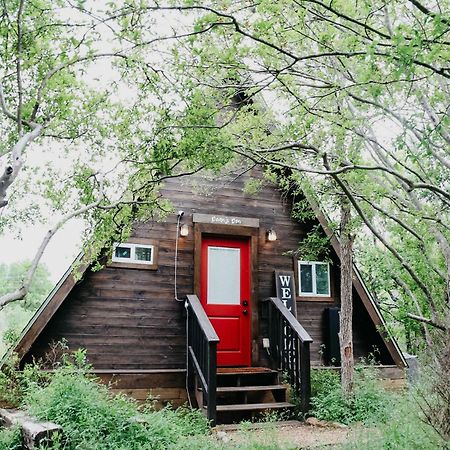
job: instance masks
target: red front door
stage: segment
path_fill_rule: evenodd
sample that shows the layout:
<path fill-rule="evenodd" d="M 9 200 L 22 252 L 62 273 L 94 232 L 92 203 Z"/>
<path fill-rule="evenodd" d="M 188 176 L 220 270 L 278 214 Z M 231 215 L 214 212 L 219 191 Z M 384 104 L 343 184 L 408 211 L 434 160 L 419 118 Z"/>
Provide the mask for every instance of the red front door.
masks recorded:
<path fill-rule="evenodd" d="M 250 366 L 250 360 L 250 240 L 233 238 L 209 238 L 202 239 L 201 282 L 200 295 L 202 304 L 210 320 L 220 339 L 217 351 L 217 366 Z"/>

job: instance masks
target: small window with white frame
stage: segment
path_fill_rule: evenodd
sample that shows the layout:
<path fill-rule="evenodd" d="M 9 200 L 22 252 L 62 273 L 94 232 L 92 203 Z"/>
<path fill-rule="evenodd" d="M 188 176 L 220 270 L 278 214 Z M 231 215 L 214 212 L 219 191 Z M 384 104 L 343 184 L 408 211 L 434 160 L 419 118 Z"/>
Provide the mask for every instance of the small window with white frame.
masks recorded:
<path fill-rule="evenodd" d="M 330 274 L 329 263 L 324 262 L 306 261 L 298 261 L 299 296 L 330 297 Z"/>
<path fill-rule="evenodd" d="M 157 248 L 154 241 L 146 240 L 144 242 L 134 242 L 138 239 L 133 239 L 133 241 L 122 243 L 114 243 L 110 265 L 119 267 L 155 269 L 157 268 Z"/>

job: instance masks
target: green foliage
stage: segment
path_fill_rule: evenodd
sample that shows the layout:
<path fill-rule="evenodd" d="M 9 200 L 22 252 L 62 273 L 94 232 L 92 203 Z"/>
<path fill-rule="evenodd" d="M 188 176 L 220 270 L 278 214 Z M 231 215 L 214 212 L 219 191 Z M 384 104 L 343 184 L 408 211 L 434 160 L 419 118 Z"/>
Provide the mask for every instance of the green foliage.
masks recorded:
<path fill-rule="evenodd" d="M 27 364 L 21 371 L 19 365 L 19 357 L 14 353 L 4 364 L 0 373 L 0 398 L 10 406 L 17 407 L 23 404 L 24 398 L 30 390 L 38 386 L 45 386 L 48 382 L 50 376 L 48 372 L 44 372 L 36 364 Z"/>
<path fill-rule="evenodd" d="M 391 404 L 391 400 L 387 394 L 382 388 L 374 370 L 369 368 L 357 368 L 355 375 L 354 391 L 348 399 L 343 394 L 338 373 L 320 373 L 332 371 L 317 369 L 312 376 L 312 388 L 313 394 L 311 402 L 312 406 L 311 414 L 320 419 L 330 421 L 335 421 L 346 424 L 350 424 L 356 422 L 363 422 L 366 424 L 374 424 L 385 421 Z"/>
<path fill-rule="evenodd" d="M 0 377 L 1 397 L 5 398 L 8 389 L 14 392 L 14 399 L 22 404 L 31 414 L 39 419 L 53 421 L 63 427 L 65 444 L 60 448 L 69 449 L 91 449 L 99 450 L 128 449 L 164 449 L 176 446 L 179 440 L 189 436 L 206 434 L 209 428 L 206 420 L 200 411 L 185 408 L 173 409 L 168 407 L 156 412 L 150 402 L 141 409 L 134 401 L 123 395 L 113 395 L 106 386 L 90 375 L 85 352 L 80 350 L 71 356 L 65 355 L 61 364 L 53 373 L 43 372 L 38 365 L 27 365 L 22 372 L 9 370 Z M 10 434 L 6 433 L 0 435 L 5 442 L 14 442 L 13 437 L 8 441 Z M 54 446 L 51 450 L 56 450 L 60 446 Z"/>
<path fill-rule="evenodd" d="M 21 432 L 18 427 L 12 427 L 14 428 L 0 429 L 0 450 L 22 450 L 22 443 Z"/>
<path fill-rule="evenodd" d="M 310 203 L 306 199 L 302 199 L 295 202 L 292 211 L 292 217 L 299 221 L 301 223 L 307 223 L 308 221 L 312 221 L 316 220 L 316 216 L 314 212 L 311 207 Z"/>
<path fill-rule="evenodd" d="M 324 233 L 320 225 L 315 225 L 306 235 L 299 244 L 297 251 L 295 253 L 298 258 L 305 261 L 329 261 L 330 245 L 329 238 Z"/>
<path fill-rule="evenodd" d="M 28 293 L 22 302 L 9 305 L 0 312 L 0 358 L 7 348 L 16 343 L 18 338 L 24 327 L 35 311 L 42 303 L 47 296 L 53 286 L 49 278 L 49 273 L 47 269 L 44 265 L 40 264 L 36 271 Z M 31 264 L 28 260 L 23 262 L 9 264 L 0 264 L 0 296 L 13 291 L 21 286 L 21 283 Z"/>
<path fill-rule="evenodd" d="M 322 395 L 328 391 L 328 390 L 337 388 L 340 384 L 340 376 L 338 370 L 326 369 L 313 369 L 311 372 L 311 396 L 314 397 Z"/>
<path fill-rule="evenodd" d="M 261 190 L 264 183 L 264 180 L 251 179 L 246 182 L 244 189 L 245 194 L 250 195 L 255 195 Z"/>
<path fill-rule="evenodd" d="M 357 436 L 353 443 L 336 447 L 341 450 L 356 450 L 361 448 L 361 442 L 364 442 L 364 449 L 371 450 L 425 450 L 446 449 L 450 448 L 439 436 L 432 427 L 426 424 L 423 416 L 417 402 L 417 392 L 413 389 L 411 392 L 396 396 L 394 401 L 391 402 L 387 411 L 386 419 L 378 426 L 376 430 L 362 432 L 360 437 Z"/>
<path fill-rule="evenodd" d="M 40 264 L 36 271 L 28 293 L 21 304 L 21 308 L 27 311 L 34 312 L 36 309 L 43 301 L 53 286 L 49 278 L 49 273 L 45 265 Z M 9 264 L 0 264 L 0 296 L 19 288 L 23 279 L 31 265 L 31 261 L 25 261 L 21 262 Z"/>

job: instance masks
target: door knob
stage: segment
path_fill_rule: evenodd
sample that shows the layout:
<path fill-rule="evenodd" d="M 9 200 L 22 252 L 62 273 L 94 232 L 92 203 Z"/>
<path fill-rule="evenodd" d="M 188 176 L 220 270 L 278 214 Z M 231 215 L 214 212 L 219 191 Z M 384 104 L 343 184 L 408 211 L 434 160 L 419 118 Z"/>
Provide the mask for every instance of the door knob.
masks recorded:
<path fill-rule="evenodd" d="M 248 313 L 249 312 L 245 309 L 242 311 L 244 315 L 247 315 Z"/>
<path fill-rule="evenodd" d="M 248 301 L 246 300 L 245 299 L 242 303 L 243 306 L 246 307 L 248 306 Z"/>

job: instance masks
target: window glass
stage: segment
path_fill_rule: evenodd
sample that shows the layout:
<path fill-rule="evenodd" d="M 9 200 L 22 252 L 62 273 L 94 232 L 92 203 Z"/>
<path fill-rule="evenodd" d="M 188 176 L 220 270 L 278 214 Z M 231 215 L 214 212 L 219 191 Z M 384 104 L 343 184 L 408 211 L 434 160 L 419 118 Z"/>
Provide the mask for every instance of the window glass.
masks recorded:
<path fill-rule="evenodd" d="M 131 258 L 131 248 L 127 247 L 125 247 L 117 246 L 115 249 L 115 257 L 120 258 Z"/>
<path fill-rule="evenodd" d="M 316 276 L 316 293 L 320 295 L 329 295 L 329 268 L 328 264 L 315 264 Z"/>
<path fill-rule="evenodd" d="M 207 286 L 207 304 L 231 304 L 240 305 L 240 248 L 215 247 L 211 246 L 208 249 L 208 263 Z"/>
<path fill-rule="evenodd" d="M 152 248 L 150 247 L 146 248 L 144 247 L 140 247 L 136 246 L 135 251 L 135 259 L 141 261 L 152 261 Z"/>
<path fill-rule="evenodd" d="M 111 260 L 111 263 L 123 264 L 122 267 L 133 268 L 138 268 L 143 267 L 153 269 L 157 268 L 157 248 L 152 244 L 126 242 L 124 243 L 118 243 L 114 244 L 114 248 Z"/>
<path fill-rule="evenodd" d="M 313 266 L 308 264 L 300 264 L 300 280 L 301 292 L 304 293 L 313 293 L 313 287 L 312 270 Z"/>

